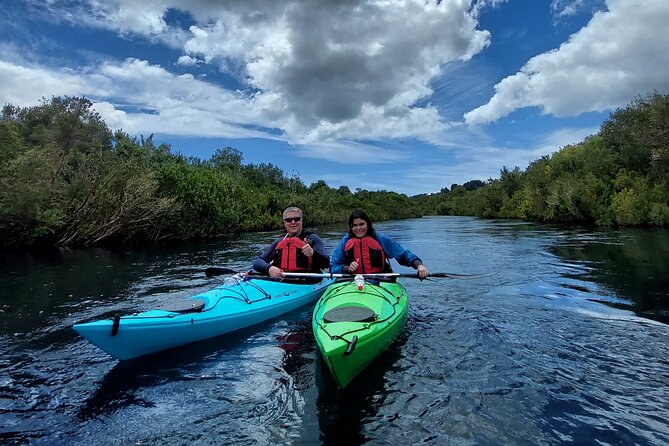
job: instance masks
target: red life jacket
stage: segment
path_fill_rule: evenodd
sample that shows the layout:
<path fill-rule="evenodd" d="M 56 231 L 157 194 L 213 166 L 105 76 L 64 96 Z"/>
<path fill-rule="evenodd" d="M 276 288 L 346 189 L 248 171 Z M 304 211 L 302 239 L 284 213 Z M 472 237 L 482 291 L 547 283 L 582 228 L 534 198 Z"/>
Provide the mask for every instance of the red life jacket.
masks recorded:
<path fill-rule="evenodd" d="M 272 264 L 273 266 L 277 266 L 285 272 L 307 272 L 311 270 L 313 261 L 313 257 L 308 257 L 303 254 L 302 249 L 306 241 L 297 237 L 286 237 L 278 243 L 275 249 Z"/>
<path fill-rule="evenodd" d="M 359 265 L 356 271 L 350 271 L 350 273 L 357 274 L 379 273 L 391 271 L 390 265 L 385 253 L 377 240 L 370 236 L 366 236 L 362 238 L 351 237 L 346 243 L 344 249 L 345 264 L 349 264 L 354 261 L 357 261 Z"/>

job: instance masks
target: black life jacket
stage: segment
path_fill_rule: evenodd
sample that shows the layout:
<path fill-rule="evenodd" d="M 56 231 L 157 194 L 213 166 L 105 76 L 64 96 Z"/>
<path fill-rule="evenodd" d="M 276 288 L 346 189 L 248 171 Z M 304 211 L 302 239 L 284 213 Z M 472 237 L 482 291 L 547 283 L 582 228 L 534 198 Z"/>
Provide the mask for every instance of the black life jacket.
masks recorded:
<path fill-rule="evenodd" d="M 302 251 L 302 247 L 306 244 L 305 238 L 311 233 L 303 232 L 297 236 L 287 236 L 277 244 L 274 253 L 272 265 L 276 266 L 285 272 L 307 272 L 311 270 L 313 262 L 313 256 L 309 257 L 305 256 Z M 303 235 L 305 239 L 300 238 Z"/>
<path fill-rule="evenodd" d="M 344 249 L 344 255 L 345 263 L 349 265 L 354 261 L 358 261 L 359 266 L 356 271 L 349 271 L 353 274 L 363 274 L 389 272 L 392 271 L 389 262 L 384 251 L 376 239 L 370 236 L 366 236 L 362 238 L 351 237 L 346 243 Z"/>

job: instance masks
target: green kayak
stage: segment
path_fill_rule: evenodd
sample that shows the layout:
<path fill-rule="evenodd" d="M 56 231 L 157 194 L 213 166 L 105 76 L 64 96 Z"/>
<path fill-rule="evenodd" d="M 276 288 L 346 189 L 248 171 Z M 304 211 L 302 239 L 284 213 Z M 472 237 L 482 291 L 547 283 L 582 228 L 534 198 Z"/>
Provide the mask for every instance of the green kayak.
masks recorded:
<path fill-rule="evenodd" d="M 408 306 L 408 295 L 402 284 L 391 281 L 362 282 L 362 277 L 358 276 L 355 281 L 341 281 L 330 285 L 318 301 L 313 312 L 312 327 L 318 347 L 338 386 L 343 388 L 388 347 L 401 331 L 405 323 Z"/>

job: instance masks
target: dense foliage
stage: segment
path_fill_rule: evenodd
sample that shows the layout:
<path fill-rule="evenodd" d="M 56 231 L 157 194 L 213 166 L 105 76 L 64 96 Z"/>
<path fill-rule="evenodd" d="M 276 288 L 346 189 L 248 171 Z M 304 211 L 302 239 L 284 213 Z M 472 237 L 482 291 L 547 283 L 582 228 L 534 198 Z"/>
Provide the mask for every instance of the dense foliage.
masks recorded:
<path fill-rule="evenodd" d="M 484 185 L 474 188 L 455 185 L 436 194 L 413 197 L 426 214 L 469 215 L 490 218 L 516 218 L 544 222 L 609 226 L 669 226 L 669 96 L 653 94 L 645 98 L 638 98 L 625 108 L 616 110 L 602 126 L 598 134 L 589 137 L 579 144 L 567 146 L 548 156 L 535 160 L 522 172 L 517 166 L 512 170 L 502 168 L 499 179 L 491 179 Z"/>
<path fill-rule="evenodd" d="M 531 163 L 525 170 L 503 168 L 499 179 L 476 180 L 442 189 L 441 193 L 412 197 L 388 191 L 351 190 L 344 186 L 334 189 L 321 180 L 307 186 L 297 177 L 288 175 L 272 164 L 243 164 L 242 152 L 229 147 L 219 150 L 207 161 L 175 154 L 167 144 L 155 146 L 151 137 L 139 139 L 108 128 L 87 99 L 67 97 L 44 100 L 38 106 L 23 108 L 5 105 L 0 118 L 0 247 L 23 247 L 39 245 L 76 246 L 121 242 L 214 237 L 233 232 L 281 228 L 281 210 L 292 204 L 304 209 L 307 226 L 346 221 L 351 209 L 364 208 L 373 220 L 408 218 L 425 214 L 466 215 L 495 218 L 518 218 L 546 222 L 621 225 L 669 226 L 669 97 L 655 94 L 633 101 L 627 108 L 616 110 L 602 126 L 599 133 Z"/>
<path fill-rule="evenodd" d="M 358 190 L 353 193 L 346 187 L 331 188 L 321 180 L 307 187 L 299 178 L 286 176 L 280 169 L 270 164 L 242 164 L 242 153 L 232 148 L 219 149 L 208 162 L 172 153 L 168 145 L 154 146 L 151 137 L 136 139 L 121 131 L 111 132 L 92 107 L 92 102 L 82 98 L 54 98 L 33 107 L 21 108 L 5 105 L 0 120 L 0 247 L 22 247 L 39 245 L 76 246 L 119 242 L 212 237 L 232 232 L 280 228 L 282 210 L 292 204 L 305 210 L 306 226 L 345 221 L 353 208 L 364 208 L 376 220 L 420 216 L 418 209 L 406 195 L 391 192 Z"/>

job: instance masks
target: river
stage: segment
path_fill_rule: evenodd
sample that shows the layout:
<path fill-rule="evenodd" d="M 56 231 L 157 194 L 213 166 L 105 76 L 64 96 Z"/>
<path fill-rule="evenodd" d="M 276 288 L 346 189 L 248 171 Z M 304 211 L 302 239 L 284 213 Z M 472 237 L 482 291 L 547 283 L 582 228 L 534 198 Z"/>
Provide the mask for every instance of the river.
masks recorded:
<path fill-rule="evenodd" d="M 110 250 L 95 249 L 35 254 L 0 254 L 0 442 L 4 445 L 266 445 L 356 444 L 425 445 L 669 445 L 669 231 L 632 229 L 599 231 L 460 217 L 427 217 L 419 219 L 383 222 L 374 225 L 419 255 L 432 272 L 495 274 L 474 280 L 438 279 L 423 281 L 403 279 L 411 298 L 406 328 L 391 348 L 342 391 L 337 389 L 318 355 L 311 331 L 309 306 L 270 321 L 225 336 L 137 360 L 119 362 L 75 334 L 72 324 L 142 310 L 213 288 L 222 278 L 205 278 L 206 266 L 224 266 L 243 271 L 277 233 L 244 234 L 217 241 Z M 317 228 L 330 252 L 337 246 L 343 227 Z"/>

